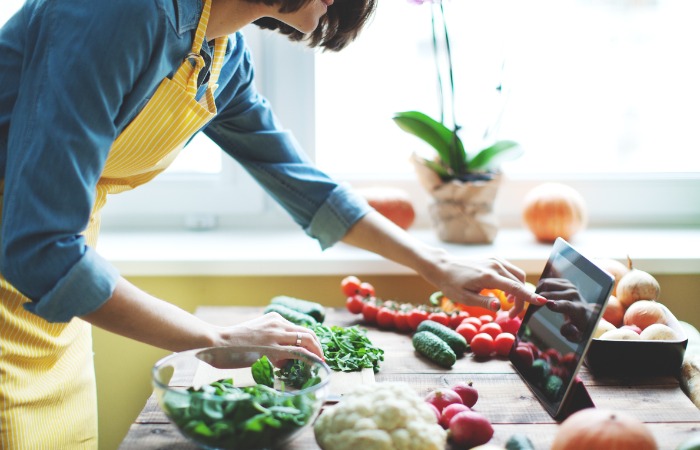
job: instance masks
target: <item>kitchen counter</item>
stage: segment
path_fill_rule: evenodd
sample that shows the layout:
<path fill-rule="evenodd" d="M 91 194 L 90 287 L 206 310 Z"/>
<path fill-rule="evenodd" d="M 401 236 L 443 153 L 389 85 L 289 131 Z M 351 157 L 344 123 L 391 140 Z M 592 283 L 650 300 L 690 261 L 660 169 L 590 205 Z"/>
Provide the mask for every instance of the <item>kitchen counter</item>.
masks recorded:
<path fill-rule="evenodd" d="M 549 449 L 559 426 L 543 408 L 505 359 L 493 358 L 487 361 L 477 361 L 469 353 L 459 359 L 452 369 L 443 369 L 414 353 L 409 335 L 368 326 L 368 337 L 377 345 L 385 350 L 385 360 L 376 376 L 376 382 L 402 381 L 411 385 L 419 394 L 424 395 L 435 388 L 450 385 L 458 381 L 472 381 L 479 391 L 479 399 L 473 410 L 484 415 L 492 422 L 495 432 L 491 443 L 502 445 L 512 434 L 521 433 L 529 437 L 537 449 Z M 654 435 L 661 450 L 674 449 L 700 427 L 700 412 L 682 391 L 678 380 L 672 376 L 637 378 L 596 377 L 584 368 L 579 374 L 589 395 L 597 407 L 614 409 L 631 415 L 645 422 Z M 135 420 L 119 450 L 174 449 L 196 449 L 195 445 L 185 440 L 168 420 L 157 404 L 155 398 L 151 396 L 140 414 Z M 262 313 L 262 308 L 240 307 L 200 307 L 195 314 L 206 321 L 221 325 L 252 318 Z M 358 316 L 354 316 L 343 309 L 328 309 L 326 324 L 349 326 L 358 324 Z M 288 450 L 319 450 L 310 428 L 287 446 Z"/>

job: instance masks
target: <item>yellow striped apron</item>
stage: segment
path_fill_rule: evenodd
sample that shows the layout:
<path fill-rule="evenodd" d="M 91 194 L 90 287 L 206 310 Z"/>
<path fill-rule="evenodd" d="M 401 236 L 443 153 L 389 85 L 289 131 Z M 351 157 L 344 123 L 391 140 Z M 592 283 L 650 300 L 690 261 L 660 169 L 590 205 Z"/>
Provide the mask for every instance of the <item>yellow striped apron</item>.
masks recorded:
<path fill-rule="evenodd" d="M 66 323 L 51 323 L 24 310 L 22 304 L 29 301 L 0 276 L 0 450 L 97 449 L 97 407 L 90 324 L 78 318 Z M 206 0 L 191 52 L 172 78 L 163 80 L 150 101 L 114 142 L 96 189 L 96 198 L 88 227 L 84 232 L 88 245 L 95 247 L 99 230 L 100 212 L 106 201 L 107 195 L 132 189 L 151 180 L 168 166 L 191 137 L 214 117 L 216 110 L 213 95 L 228 41 L 226 37 L 216 40 L 208 89 L 198 102 L 196 98 L 198 76 L 205 64 L 200 52 L 208 22 L 211 0 Z M 0 182 L 0 207 L 2 200 L 2 182 Z"/>

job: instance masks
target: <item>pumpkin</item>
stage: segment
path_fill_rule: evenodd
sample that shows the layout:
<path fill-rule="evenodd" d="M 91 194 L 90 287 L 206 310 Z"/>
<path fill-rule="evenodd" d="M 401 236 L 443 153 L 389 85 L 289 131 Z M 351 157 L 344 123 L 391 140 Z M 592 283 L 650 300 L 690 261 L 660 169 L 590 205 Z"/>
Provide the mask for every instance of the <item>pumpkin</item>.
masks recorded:
<path fill-rule="evenodd" d="M 415 209 L 408 193 L 402 189 L 385 186 L 374 186 L 376 187 L 359 188 L 354 191 L 366 199 L 370 206 L 382 215 L 397 225 L 405 230 L 411 227 L 415 220 L 416 216 Z"/>
<path fill-rule="evenodd" d="M 578 191 L 567 185 L 559 183 L 543 183 L 530 190 L 525 196 L 522 213 L 523 221 L 539 242 L 552 243 L 558 236 L 568 241 L 576 233 L 584 228 L 587 222 L 587 211 L 585 201 Z"/>
<path fill-rule="evenodd" d="M 606 409 L 588 408 L 576 412 L 570 416 L 560 425 L 550 450 L 588 450 L 595 449 L 618 450 L 657 450 L 658 448 L 655 438 L 643 422 L 625 413 Z"/>

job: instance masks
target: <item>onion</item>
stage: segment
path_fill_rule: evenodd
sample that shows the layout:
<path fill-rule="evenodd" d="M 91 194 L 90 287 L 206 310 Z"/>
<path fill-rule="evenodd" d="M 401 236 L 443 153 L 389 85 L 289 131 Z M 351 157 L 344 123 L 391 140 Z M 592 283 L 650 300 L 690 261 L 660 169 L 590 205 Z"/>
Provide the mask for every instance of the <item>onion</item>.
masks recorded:
<path fill-rule="evenodd" d="M 627 266 L 618 260 L 606 258 L 594 260 L 594 262 L 597 266 L 608 273 L 614 277 L 614 282 L 613 289 L 611 294 L 616 296 L 617 286 L 622 277 L 627 274 L 630 270 Z"/>
<path fill-rule="evenodd" d="M 666 324 L 666 316 L 663 306 L 658 302 L 651 300 L 639 300 L 635 302 L 626 310 L 623 321 L 625 325 L 636 325 L 643 331 L 649 326 L 655 324 Z"/>
<path fill-rule="evenodd" d="M 623 320 L 625 312 L 625 308 L 617 298 L 613 294 L 609 298 L 603 313 L 603 318 L 612 324 L 616 327 L 619 327 L 623 325 Z"/>
<path fill-rule="evenodd" d="M 618 300 L 622 303 L 625 308 L 629 308 L 631 304 L 641 299 L 650 300 L 658 300 L 660 293 L 660 287 L 656 279 L 650 274 L 644 271 L 633 268 L 631 259 L 628 258 L 630 271 L 621 278 L 617 286 L 616 293 Z"/>
<path fill-rule="evenodd" d="M 653 340 L 670 341 L 674 341 L 679 339 L 677 334 L 673 329 L 666 325 L 657 323 L 651 325 L 646 328 L 641 332 L 640 337 L 643 340 Z"/>
<path fill-rule="evenodd" d="M 588 408 L 578 411 L 570 416 L 560 425 L 551 448 L 553 450 L 590 450 L 594 449 L 617 450 L 657 450 L 658 446 L 653 435 L 644 423 L 628 414 L 617 411 L 595 408 Z"/>

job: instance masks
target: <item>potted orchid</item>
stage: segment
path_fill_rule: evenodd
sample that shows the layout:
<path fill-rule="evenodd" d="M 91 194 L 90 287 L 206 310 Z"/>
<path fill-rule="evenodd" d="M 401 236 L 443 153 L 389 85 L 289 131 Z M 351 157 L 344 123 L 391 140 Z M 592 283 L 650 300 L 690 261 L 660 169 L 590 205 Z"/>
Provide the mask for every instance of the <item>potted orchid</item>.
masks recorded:
<path fill-rule="evenodd" d="M 505 160 L 517 158 L 523 152 L 518 143 L 508 140 L 493 141 L 478 150 L 467 150 L 460 136 L 461 128 L 456 119 L 454 111 L 454 81 L 450 39 L 442 0 L 407 0 L 415 4 L 429 3 L 431 8 L 433 52 L 437 74 L 440 114 L 439 121 L 419 111 L 409 111 L 396 113 L 393 119 L 401 129 L 421 139 L 435 150 L 435 157 L 431 159 L 412 154 L 412 160 L 421 183 L 431 195 L 433 201 L 429 204 L 432 221 L 440 238 L 445 241 L 463 243 L 491 243 L 495 237 L 498 223 L 492 210 L 500 180 L 499 164 Z M 440 61 L 441 55 L 446 61 L 449 89 L 444 89 Z M 447 102 L 451 111 L 451 123 L 446 123 Z"/>

